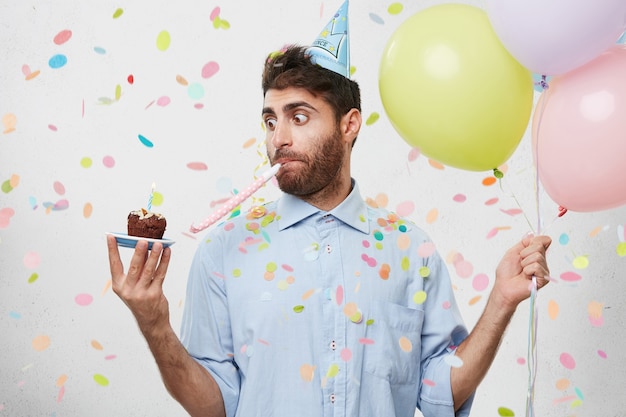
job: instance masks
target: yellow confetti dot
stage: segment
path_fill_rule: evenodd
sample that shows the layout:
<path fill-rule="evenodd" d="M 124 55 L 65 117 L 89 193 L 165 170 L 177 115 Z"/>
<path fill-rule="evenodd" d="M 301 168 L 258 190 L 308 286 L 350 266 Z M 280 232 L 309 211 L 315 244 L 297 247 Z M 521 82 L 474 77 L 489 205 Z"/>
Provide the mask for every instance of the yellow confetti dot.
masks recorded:
<path fill-rule="evenodd" d="M 118 101 L 120 100 L 122 91 L 121 89 L 121 85 L 117 84 L 115 90 L 115 100 Z"/>
<path fill-rule="evenodd" d="M 277 286 L 279 290 L 287 290 L 289 285 L 286 280 L 282 280 L 278 282 Z"/>
<path fill-rule="evenodd" d="M 370 114 L 366 121 L 366 125 L 369 126 L 375 123 L 379 118 L 380 117 L 379 113 L 375 112 L 374 112 Z"/>
<path fill-rule="evenodd" d="M 266 266 L 266 271 L 271 272 L 275 272 L 277 269 L 277 264 L 274 262 L 269 262 Z"/>
<path fill-rule="evenodd" d="M 117 8 L 113 15 L 113 16 L 114 19 L 119 18 L 123 13 L 123 9 L 121 8 Z"/>
<path fill-rule="evenodd" d="M 403 9 L 403 5 L 401 3 L 395 2 L 397 3 L 392 3 L 388 8 L 388 13 L 391 15 L 396 15 L 401 13 Z"/>
<path fill-rule="evenodd" d="M 158 34 L 156 42 L 157 49 L 161 51 L 165 51 L 169 48 L 171 41 L 171 37 L 168 31 L 164 30 Z"/>
<path fill-rule="evenodd" d="M 237 268 L 235 269 L 234 269 L 232 273 L 233 277 L 240 277 L 241 275 L 241 270 Z"/>
<path fill-rule="evenodd" d="M 419 305 L 423 304 L 426 300 L 427 299 L 427 295 L 425 291 L 417 291 L 413 296 L 413 302 Z"/>
<path fill-rule="evenodd" d="M 161 206 L 163 203 L 164 199 L 163 195 L 159 192 L 158 191 L 154 191 L 153 196 L 152 206 Z"/>
<path fill-rule="evenodd" d="M 80 162 L 80 165 L 84 168 L 89 168 L 91 167 L 93 162 L 91 158 L 89 157 L 83 157 Z"/>
<path fill-rule="evenodd" d="M 399 339 L 399 344 L 402 351 L 407 352 L 407 353 L 412 351 L 412 344 L 411 342 L 407 337 L 403 336 Z"/>
<path fill-rule="evenodd" d="M 617 245 L 616 252 L 618 255 L 618 256 L 622 257 L 626 256 L 626 242 L 621 242 Z"/>
<path fill-rule="evenodd" d="M 109 385 L 109 381 L 107 378 L 100 374 L 95 374 L 93 377 L 94 381 L 98 384 L 102 386 L 107 386 Z"/>
<path fill-rule="evenodd" d="M 339 368 L 338 365 L 334 364 L 331 364 L 326 374 L 327 379 L 328 378 L 332 378 L 336 376 L 339 372 Z"/>
<path fill-rule="evenodd" d="M 430 274 L 430 270 L 427 266 L 423 266 L 419 268 L 419 275 L 423 278 L 427 278 Z"/>
<path fill-rule="evenodd" d="M 582 255 L 577 257 L 573 260 L 573 266 L 577 269 L 584 269 L 588 267 L 589 263 L 588 257 L 586 255 Z"/>

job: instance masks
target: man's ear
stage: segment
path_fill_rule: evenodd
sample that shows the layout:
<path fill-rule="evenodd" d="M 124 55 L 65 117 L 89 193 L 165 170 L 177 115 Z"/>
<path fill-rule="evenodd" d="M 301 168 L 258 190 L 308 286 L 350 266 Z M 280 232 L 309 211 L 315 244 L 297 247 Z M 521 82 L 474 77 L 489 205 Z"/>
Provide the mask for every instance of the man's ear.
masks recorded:
<path fill-rule="evenodd" d="M 349 112 L 344 115 L 340 124 L 341 130 L 346 142 L 352 144 L 358 135 L 361 127 L 362 121 L 362 117 L 360 112 L 357 108 L 352 108 Z"/>

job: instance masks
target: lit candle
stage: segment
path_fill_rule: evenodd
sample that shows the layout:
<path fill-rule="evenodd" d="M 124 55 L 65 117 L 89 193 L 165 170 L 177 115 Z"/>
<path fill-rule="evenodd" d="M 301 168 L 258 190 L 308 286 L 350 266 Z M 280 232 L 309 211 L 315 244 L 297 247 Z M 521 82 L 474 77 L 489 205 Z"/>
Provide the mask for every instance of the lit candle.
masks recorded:
<path fill-rule="evenodd" d="M 156 186 L 154 181 L 152 184 L 152 186 L 151 191 L 148 202 L 147 209 L 149 211 L 151 211 L 152 204 L 154 193 Z"/>

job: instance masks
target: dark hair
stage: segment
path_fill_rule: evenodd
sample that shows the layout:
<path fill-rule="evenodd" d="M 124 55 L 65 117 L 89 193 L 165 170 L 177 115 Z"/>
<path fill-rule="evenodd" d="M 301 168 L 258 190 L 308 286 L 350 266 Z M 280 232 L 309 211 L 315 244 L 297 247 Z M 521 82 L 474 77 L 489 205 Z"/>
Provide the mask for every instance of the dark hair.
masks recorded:
<path fill-rule="evenodd" d="M 291 45 L 278 52 L 271 53 L 266 60 L 262 77 L 262 87 L 264 97 L 269 89 L 276 89 L 280 90 L 293 87 L 306 89 L 310 93 L 316 96 L 320 96 L 333 108 L 337 122 L 354 107 L 361 112 L 360 89 L 356 82 L 341 75 L 311 62 L 310 56 L 306 53 L 307 47 L 296 45 Z"/>

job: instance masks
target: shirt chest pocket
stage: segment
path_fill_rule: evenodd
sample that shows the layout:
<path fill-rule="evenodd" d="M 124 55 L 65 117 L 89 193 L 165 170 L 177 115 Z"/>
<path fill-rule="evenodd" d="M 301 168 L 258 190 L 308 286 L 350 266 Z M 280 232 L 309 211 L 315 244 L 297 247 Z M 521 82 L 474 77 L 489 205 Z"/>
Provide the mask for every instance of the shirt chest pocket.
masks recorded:
<path fill-rule="evenodd" d="M 364 371 L 386 380 L 391 384 L 413 384 L 417 382 L 420 374 L 421 339 L 420 337 L 424 315 L 423 311 L 409 308 L 392 303 L 376 301 L 372 304 L 368 317 L 374 322 L 367 326 L 364 350 Z"/>

